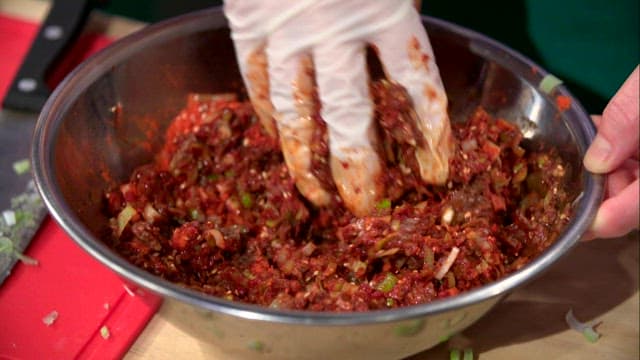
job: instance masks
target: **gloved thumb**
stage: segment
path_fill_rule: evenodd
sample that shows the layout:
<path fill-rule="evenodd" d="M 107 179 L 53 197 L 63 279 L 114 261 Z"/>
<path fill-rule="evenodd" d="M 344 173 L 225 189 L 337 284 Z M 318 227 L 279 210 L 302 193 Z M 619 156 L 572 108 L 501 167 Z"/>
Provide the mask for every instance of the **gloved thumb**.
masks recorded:
<path fill-rule="evenodd" d="M 596 173 L 607 173 L 615 169 L 627 159 L 632 157 L 637 158 L 639 141 L 639 74 L 639 68 L 637 67 L 621 87 L 604 110 L 598 129 L 597 135 L 585 155 L 584 164 L 589 171 Z"/>

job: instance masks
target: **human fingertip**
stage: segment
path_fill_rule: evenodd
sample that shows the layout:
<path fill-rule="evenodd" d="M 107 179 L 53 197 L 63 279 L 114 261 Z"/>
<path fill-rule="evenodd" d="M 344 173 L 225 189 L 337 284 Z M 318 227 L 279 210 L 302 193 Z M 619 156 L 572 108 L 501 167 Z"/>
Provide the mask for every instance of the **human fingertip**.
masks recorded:
<path fill-rule="evenodd" d="M 587 170 L 596 173 L 605 173 L 610 170 L 608 161 L 610 157 L 612 146 L 610 142 L 601 135 L 597 135 L 588 149 L 585 155 L 583 163 Z"/>
<path fill-rule="evenodd" d="M 593 221 L 590 226 L 583 234 L 580 241 L 590 241 L 599 238 L 603 237 L 602 232 L 603 227 L 606 222 L 603 218 L 604 217 L 602 209 L 599 209 Z"/>
<path fill-rule="evenodd" d="M 382 171 L 380 161 L 374 151 L 357 151 L 351 153 L 346 159 L 342 159 L 332 156 L 330 160 L 331 172 L 339 194 L 348 210 L 358 217 L 362 217 L 372 214 L 376 208 L 376 203 L 383 197 L 384 191 L 383 183 L 379 180 L 382 175 Z"/>

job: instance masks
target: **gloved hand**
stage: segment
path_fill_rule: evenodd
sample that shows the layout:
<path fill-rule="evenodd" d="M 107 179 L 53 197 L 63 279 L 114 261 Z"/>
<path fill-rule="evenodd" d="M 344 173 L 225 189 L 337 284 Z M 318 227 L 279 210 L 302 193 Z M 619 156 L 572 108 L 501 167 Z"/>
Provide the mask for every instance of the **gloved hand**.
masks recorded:
<path fill-rule="evenodd" d="M 313 89 L 317 84 L 322 119 L 326 122 L 329 137 L 330 167 L 340 195 L 348 209 L 359 217 L 373 212 L 376 202 L 385 195 L 381 180 L 382 163 L 374 149 L 373 103 L 370 97 L 365 53 L 367 45 L 372 45 L 382 64 L 387 78 L 402 85 L 411 96 L 418 119 L 416 125 L 423 138 L 414 139 L 421 178 L 428 183 L 443 184 L 448 176 L 448 162 L 453 152 L 446 96 L 427 35 L 411 0 L 267 0 L 256 2 L 241 0 L 226 0 L 224 10 L 229 21 L 240 69 L 252 102 L 261 121 L 271 135 L 278 133 L 285 160 L 300 192 L 318 207 L 330 203 L 330 196 L 311 172 L 311 155 L 310 144 L 314 124 L 311 116 L 314 112 Z"/>

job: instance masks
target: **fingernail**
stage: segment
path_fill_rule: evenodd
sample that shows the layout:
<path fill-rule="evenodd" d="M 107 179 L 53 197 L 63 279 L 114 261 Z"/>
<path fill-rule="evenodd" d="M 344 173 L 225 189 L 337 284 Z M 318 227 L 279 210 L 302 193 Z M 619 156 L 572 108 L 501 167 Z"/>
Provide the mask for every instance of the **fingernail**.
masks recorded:
<path fill-rule="evenodd" d="M 604 221 L 601 209 L 599 209 L 593 221 L 590 226 L 585 232 L 582 237 L 582 240 L 585 241 L 593 240 L 599 236 L 604 225 Z"/>
<path fill-rule="evenodd" d="M 606 161 L 608 158 L 611 151 L 611 145 L 603 136 L 597 135 L 592 143 L 588 149 L 584 160 L 584 164 L 587 169 L 593 172 L 600 173 L 607 171 L 607 165 Z"/>

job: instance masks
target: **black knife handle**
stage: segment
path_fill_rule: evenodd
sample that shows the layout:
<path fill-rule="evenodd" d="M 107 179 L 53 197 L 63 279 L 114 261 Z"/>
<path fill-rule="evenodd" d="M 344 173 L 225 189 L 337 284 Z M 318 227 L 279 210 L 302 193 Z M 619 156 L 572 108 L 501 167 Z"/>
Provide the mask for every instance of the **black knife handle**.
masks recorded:
<path fill-rule="evenodd" d="M 52 91 L 45 82 L 45 77 L 50 69 L 56 62 L 65 49 L 76 39 L 82 29 L 90 10 L 90 0 L 53 0 L 48 15 L 42 24 L 33 43 L 14 79 L 4 100 L 3 107 L 13 109 L 39 112 Z"/>

